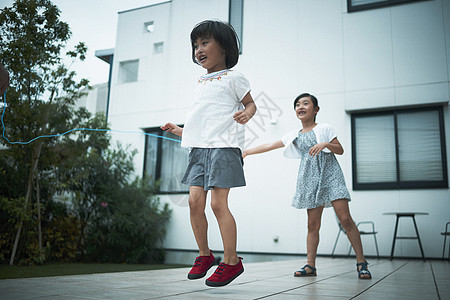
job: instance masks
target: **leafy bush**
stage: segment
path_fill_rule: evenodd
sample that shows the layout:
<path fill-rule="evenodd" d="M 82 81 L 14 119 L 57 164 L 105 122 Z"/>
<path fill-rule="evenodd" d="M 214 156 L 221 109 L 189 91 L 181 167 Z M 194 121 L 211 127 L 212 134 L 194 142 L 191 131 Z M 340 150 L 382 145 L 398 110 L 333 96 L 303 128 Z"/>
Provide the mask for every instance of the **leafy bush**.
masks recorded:
<path fill-rule="evenodd" d="M 110 199 L 106 202 L 97 203 L 95 218 L 89 224 L 87 235 L 87 250 L 89 258 L 95 261 L 105 262 L 134 263 L 139 263 L 146 259 L 148 255 L 153 253 L 153 262 L 163 262 L 164 258 L 161 251 L 157 249 L 165 236 L 165 227 L 170 217 L 170 210 L 166 203 L 161 209 L 159 199 L 155 197 L 153 192 L 154 188 L 144 179 L 137 179 L 131 183 L 126 184 L 122 187 L 111 187 L 115 191 Z"/>
<path fill-rule="evenodd" d="M 19 219 L 24 225 L 17 254 L 19 264 L 42 264 L 49 261 L 70 262 L 84 260 L 103 262 L 137 263 L 142 262 L 164 262 L 164 252 L 160 247 L 166 233 L 165 228 L 170 218 L 171 211 L 167 204 L 162 205 L 155 195 L 155 187 L 149 180 L 136 177 L 133 181 L 129 179 L 134 172 L 133 159 L 135 152 L 118 145 L 116 150 L 103 149 L 102 154 L 94 148 L 82 154 L 69 158 L 55 170 L 54 179 L 58 181 L 68 194 L 66 201 L 56 200 L 48 193 L 44 193 L 40 207 L 41 214 L 42 250 L 39 246 L 37 211 L 37 204 L 33 203 L 24 211 L 24 198 L 12 198 L 0 197 L 0 219 L 3 225 L 0 231 L 0 263 L 8 263 Z M 46 180 L 42 180 L 41 188 L 45 190 Z"/>
<path fill-rule="evenodd" d="M 80 251 L 78 247 L 82 238 L 80 230 L 80 223 L 78 219 L 70 210 L 68 205 L 64 202 L 52 201 L 47 206 L 47 216 L 51 216 L 43 224 L 44 227 L 43 232 L 43 238 L 46 244 L 46 255 L 49 261 L 67 262 L 71 262 L 79 260 L 79 255 Z"/>
<path fill-rule="evenodd" d="M 170 217 L 170 211 L 167 204 L 161 207 L 159 199 L 155 197 L 155 187 L 146 179 L 136 178 L 132 181 L 134 170 L 133 158 L 136 152 L 118 144 L 114 149 L 108 148 L 101 151 L 94 147 L 84 156 L 78 156 L 72 164 L 65 177 L 70 178 L 67 188 L 73 193 L 72 202 L 74 206 L 73 210 L 77 215 L 80 221 L 81 231 L 84 237 L 80 247 L 83 251 L 84 259 L 100 262 L 122 262 L 133 263 L 142 262 L 149 254 L 156 253 L 154 261 L 163 262 L 164 254 L 161 250 L 157 250 L 165 236 L 165 227 Z"/>
<path fill-rule="evenodd" d="M 17 220 L 22 219 L 24 223 L 24 229 L 20 239 L 23 246 L 19 248 L 20 265 L 42 264 L 48 261 L 54 261 L 67 262 L 76 261 L 79 256 L 78 244 L 81 238 L 78 219 L 69 213 L 66 203 L 59 202 L 51 200 L 41 205 L 42 214 L 43 218 L 41 223 L 43 250 L 42 252 L 39 247 L 38 224 L 36 217 L 36 213 L 37 209 L 36 204 L 32 205 L 30 214 L 23 215 L 23 199 L 14 199 L 0 198 L 0 219 L 4 225 L 0 231 L 0 263 L 5 263 L 9 262 L 12 247 L 16 231 Z"/>

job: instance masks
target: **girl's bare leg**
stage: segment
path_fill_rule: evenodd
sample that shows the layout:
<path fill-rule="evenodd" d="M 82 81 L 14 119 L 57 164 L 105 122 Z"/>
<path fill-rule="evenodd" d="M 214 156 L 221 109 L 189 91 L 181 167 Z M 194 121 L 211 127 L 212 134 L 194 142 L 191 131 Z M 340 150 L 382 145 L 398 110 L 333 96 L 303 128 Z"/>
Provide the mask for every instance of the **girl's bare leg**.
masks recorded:
<path fill-rule="evenodd" d="M 307 210 L 308 218 L 307 246 L 307 264 L 315 268 L 316 264 L 315 263 L 317 254 L 317 250 L 319 242 L 319 232 L 321 225 L 321 218 L 323 210 L 323 207 L 319 207 Z M 295 271 L 295 275 L 299 276 L 301 274 Z M 308 269 L 310 268 L 306 268 L 308 273 L 313 271 Z"/>
<path fill-rule="evenodd" d="M 205 213 L 207 191 L 204 191 L 203 187 L 199 186 L 190 186 L 189 200 L 190 214 L 190 219 L 192 228 L 199 250 L 199 256 L 210 256 L 210 249 L 209 249 L 207 236 L 208 224 Z"/>
<path fill-rule="evenodd" d="M 359 231 L 354 222 L 349 211 L 348 200 L 344 199 L 340 199 L 332 202 L 334 208 L 339 221 L 343 227 L 354 250 L 357 258 L 357 262 L 365 262 L 365 258 L 363 254 L 363 250 Z"/>
<path fill-rule="evenodd" d="M 222 238 L 224 249 L 224 256 L 223 263 L 231 265 L 236 265 L 239 261 L 236 251 L 237 237 L 237 232 L 235 220 L 231 212 L 228 207 L 228 200 L 229 188 L 221 188 L 215 187 L 212 191 L 211 198 L 211 206 L 214 213 L 218 222 Z"/>
<path fill-rule="evenodd" d="M 321 225 L 321 218 L 323 210 L 323 207 L 316 208 L 307 210 L 308 218 L 308 222 L 307 245 L 307 261 L 310 266 L 315 267 L 315 263 L 319 241 L 319 233 Z"/>
<path fill-rule="evenodd" d="M 351 216 L 349 209 L 348 200 L 346 199 L 341 199 L 331 202 L 334 208 L 339 221 L 343 227 L 352 246 L 354 250 L 356 255 L 357 263 L 366 262 L 366 260 L 363 253 L 363 249 L 359 231 L 354 222 Z"/>

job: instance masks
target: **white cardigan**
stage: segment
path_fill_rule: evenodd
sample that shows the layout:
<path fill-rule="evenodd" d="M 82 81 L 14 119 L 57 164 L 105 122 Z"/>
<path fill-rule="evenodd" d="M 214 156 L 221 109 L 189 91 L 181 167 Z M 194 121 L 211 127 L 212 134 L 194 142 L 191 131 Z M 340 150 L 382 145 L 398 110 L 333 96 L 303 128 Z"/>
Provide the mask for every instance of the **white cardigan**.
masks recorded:
<path fill-rule="evenodd" d="M 298 135 L 301 130 L 294 130 L 283 136 L 281 140 L 284 145 L 283 155 L 288 158 L 301 158 L 300 154 L 293 142 Z M 313 129 L 314 134 L 315 132 L 317 143 L 326 142 L 330 142 L 337 137 L 335 130 L 327 123 L 318 123 Z M 323 151 L 328 153 L 332 152 L 328 148 L 324 148 Z"/>

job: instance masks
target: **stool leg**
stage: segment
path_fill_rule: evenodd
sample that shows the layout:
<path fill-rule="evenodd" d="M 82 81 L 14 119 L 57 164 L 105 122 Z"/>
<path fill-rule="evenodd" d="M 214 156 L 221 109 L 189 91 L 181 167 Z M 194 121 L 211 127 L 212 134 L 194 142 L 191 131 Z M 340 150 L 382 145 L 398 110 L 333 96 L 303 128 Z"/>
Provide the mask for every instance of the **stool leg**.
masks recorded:
<path fill-rule="evenodd" d="M 413 215 L 412 217 L 415 229 L 419 244 L 422 255 L 423 260 L 425 261 L 425 258 L 421 242 L 418 230 L 416 223 L 415 218 Z"/>
<path fill-rule="evenodd" d="M 399 220 L 399 216 L 397 214 L 397 217 L 395 227 L 392 246 L 390 258 L 391 261 L 393 258 L 394 251 L 395 247 L 395 245 L 397 234 L 398 224 Z"/>
<path fill-rule="evenodd" d="M 450 263 L 450 245 L 449 243 L 448 254 L 448 260 Z M 447 237 L 446 235 L 445 238 Z"/>
<path fill-rule="evenodd" d="M 449 242 L 448 249 L 448 255 L 447 258 L 449 262 L 450 260 L 450 244 Z M 447 236 L 444 237 L 447 238 Z"/>
<path fill-rule="evenodd" d="M 446 241 L 446 235 L 444 235 L 444 243 L 443 247 L 442 260 L 443 262 L 445 255 Z"/>

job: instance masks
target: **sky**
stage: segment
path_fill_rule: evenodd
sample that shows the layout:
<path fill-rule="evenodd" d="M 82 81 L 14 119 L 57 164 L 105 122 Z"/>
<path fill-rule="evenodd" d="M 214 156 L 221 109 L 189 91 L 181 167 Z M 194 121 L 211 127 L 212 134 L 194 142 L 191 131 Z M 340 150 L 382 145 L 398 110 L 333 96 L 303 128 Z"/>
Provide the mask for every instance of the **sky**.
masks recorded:
<path fill-rule="evenodd" d="M 79 78 L 85 78 L 89 79 L 91 85 L 108 82 L 109 65 L 95 56 L 95 51 L 100 50 L 114 48 L 115 46 L 118 12 L 159 3 L 166 1 L 156 0 L 51 0 L 61 11 L 60 19 L 68 24 L 73 34 L 67 44 L 67 50 L 71 50 L 74 46 L 80 42 L 84 42 L 88 47 L 87 58 L 82 62 L 75 62 L 70 69 L 75 71 Z M 15 0 L 0 0 L 0 9 L 12 6 Z"/>

